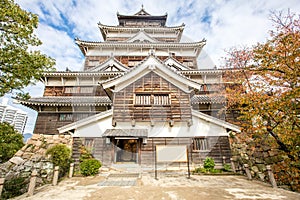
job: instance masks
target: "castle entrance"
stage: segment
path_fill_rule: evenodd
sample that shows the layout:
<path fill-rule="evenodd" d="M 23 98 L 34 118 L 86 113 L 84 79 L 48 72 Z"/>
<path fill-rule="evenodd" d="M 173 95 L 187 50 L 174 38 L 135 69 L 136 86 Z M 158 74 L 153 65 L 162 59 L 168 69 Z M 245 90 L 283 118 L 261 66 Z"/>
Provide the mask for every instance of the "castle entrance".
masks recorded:
<path fill-rule="evenodd" d="M 116 138 L 114 142 L 115 142 L 115 162 L 126 162 L 137 163 L 138 159 L 138 139 L 121 139 L 123 138 L 118 139 Z"/>

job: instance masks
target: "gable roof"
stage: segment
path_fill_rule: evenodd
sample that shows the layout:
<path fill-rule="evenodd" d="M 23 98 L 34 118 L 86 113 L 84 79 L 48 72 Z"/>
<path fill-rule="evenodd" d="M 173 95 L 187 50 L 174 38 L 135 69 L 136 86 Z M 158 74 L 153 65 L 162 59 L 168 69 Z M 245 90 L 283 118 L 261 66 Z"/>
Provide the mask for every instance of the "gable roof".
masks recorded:
<path fill-rule="evenodd" d="M 147 12 L 145 10 L 142 4 L 141 10 L 134 14 L 135 15 L 146 15 L 150 16 L 151 15 Z"/>
<path fill-rule="evenodd" d="M 127 71 L 129 68 L 123 65 L 123 64 L 113 57 L 110 57 L 109 59 L 99 65 L 87 70 L 87 71 L 98 72 L 102 72 L 111 67 L 113 67 L 119 70 L 116 71 Z"/>
<path fill-rule="evenodd" d="M 177 72 L 169 66 L 165 65 L 162 61 L 153 55 L 150 55 L 144 59 L 140 64 L 130 70 L 129 70 L 122 75 L 116 76 L 115 78 L 105 81 L 101 83 L 104 89 L 109 88 L 115 86 L 115 91 L 119 91 L 140 78 L 151 72 L 153 72 L 171 83 L 186 93 L 190 93 L 189 87 L 200 89 L 201 85 L 195 81 L 192 80 Z"/>
<path fill-rule="evenodd" d="M 142 30 L 140 31 L 135 35 L 131 38 L 130 37 L 127 41 L 126 39 L 126 42 L 149 42 L 153 43 L 158 42 L 157 40 L 148 35 L 145 31 Z"/>
<path fill-rule="evenodd" d="M 101 48 L 151 48 L 158 48 L 156 49 L 165 48 L 179 48 L 186 49 L 195 48 L 194 54 L 197 58 L 200 53 L 201 50 L 206 43 L 205 39 L 201 40 L 203 41 L 186 43 L 178 42 L 164 42 L 144 43 L 139 43 L 119 42 L 107 41 L 103 42 L 89 41 L 84 41 L 77 38 L 76 37 L 75 42 L 79 47 L 83 54 L 86 55 L 90 47 L 91 48 L 96 48 L 94 47 Z"/>
<path fill-rule="evenodd" d="M 61 127 L 57 129 L 59 133 L 64 133 L 70 131 L 71 131 L 78 128 L 79 127 L 81 127 L 97 121 L 105 118 L 108 117 L 112 116 L 112 109 L 110 109 L 110 110 L 102 112 L 80 120 L 69 124 Z"/>
<path fill-rule="evenodd" d="M 164 63 L 169 66 L 175 68 L 173 69 L 185 70 L 189 70 L 191 69 L 186 66 L 182 64 L 175 59 L 171 56 L 170 56 L 166 59 L 165 59 Z"/>
<path fill-rule="evenodd" d="M 232 130 L 236 132 L 241 132 L 241 131 L 240 127 L 239 127 L 235 125 L 220 119 L 214 117 L 203 113 L 199 111 L 197 111 L 193 109 L 192 110 L 192 115 L 197 117 L 208 122 L 213 123 L 222 127 Z"/>

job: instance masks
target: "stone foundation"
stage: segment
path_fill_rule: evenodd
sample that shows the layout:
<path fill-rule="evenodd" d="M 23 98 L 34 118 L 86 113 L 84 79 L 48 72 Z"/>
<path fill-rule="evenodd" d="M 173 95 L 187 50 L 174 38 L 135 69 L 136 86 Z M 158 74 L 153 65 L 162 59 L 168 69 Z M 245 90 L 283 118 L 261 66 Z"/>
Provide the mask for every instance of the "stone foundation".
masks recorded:
<path fill-rule="evenodd" d="M 21 176 L 27 178 L 29 178 L 33 169 L 36 169 L 38 173 L 37 177 L 37 185 L 40 185 L 51 182 L 53 174 L 53 165 L 50 161 L 48 156 L 46 154 L 47 149 L 57 144 L 66 144 L 71 150 L 72 144 L 72 137 L 69 135 L 48 135 L 34 134 L 30 140 L 8 161 L 0 165 L 0 175 L 4 176 L 6 180 L 8 180 Z"/>

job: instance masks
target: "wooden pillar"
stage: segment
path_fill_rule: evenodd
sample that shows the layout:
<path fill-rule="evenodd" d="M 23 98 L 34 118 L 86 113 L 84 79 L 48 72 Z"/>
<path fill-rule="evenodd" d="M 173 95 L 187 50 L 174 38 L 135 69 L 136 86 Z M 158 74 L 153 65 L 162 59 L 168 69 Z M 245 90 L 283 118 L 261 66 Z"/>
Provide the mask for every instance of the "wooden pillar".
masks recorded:
<path fill-rule="evenodd" d="M 222 158 L 223 165 L 227 164 L 226 163 L 226 157 L 224 155 Z"/>
<path fill-rule="evenodd" d="M 69 178 L 72 178 L 74 170 L 74 163 L 70 163 L 69 176 Z"/>
<path fill-rule="evenodd" d="M 248 164 L 244 164 L 245 171 L 247 176 L 249 180 L 253 180 L 252 179 L 251 173 L 249 169 L 249 165 Z"/>
<path fill-rule="evenodd" d="M 31 174 L 31 176 L 29 185 L 28 189 L 27 196 L 31 196 L 33 195 L 36 183 L 37 175 L 37 171 L 38 170 L 34 169 Z"/>
<path fill-rule="evenodd" d="M 141 165 L 141 150 L 143 141 L 144 140 L 140 138 L 139 140 L 138 138 L 138 164 Z"/>
<path fill-rule="evenodd" d="M 233 158 L 230 158 L 232 171 L 235 173 L 236 173 L 235 163 L 234 162 Z"/>
<path fill-rule="evenodd" d="M 54 186 L 57 185 L 58 181 L 59 171 L 59 166 L 55 166 L 54 169 L 53 181 L 52 185 Z"/>
<path fill-rule="evenodd" d="M 111 138 L 112 141 L 111 142 L 112 146 L 111 144 L 111 163 L 109 164 L 113 164 L 115 161 L 115 149 L 116 151 L 115 145 L 116 141 L 115 143 L 115 138 Z"/>
<path fill-rule="evenodd" d="M 5 181 L 5 177 L 0 177 L 0 197 L 1 199 L 2 189 L 3 191 L 3 186 Z"/>
<path fill-rule="evenodd" d="M 268 173 L 269 179 L 273 188 L 277 188 L 277 184 L 275 178 L 274 179 L 274 174 L 273 173 L 270 165 L 268 165 L 266 166 Z"/>

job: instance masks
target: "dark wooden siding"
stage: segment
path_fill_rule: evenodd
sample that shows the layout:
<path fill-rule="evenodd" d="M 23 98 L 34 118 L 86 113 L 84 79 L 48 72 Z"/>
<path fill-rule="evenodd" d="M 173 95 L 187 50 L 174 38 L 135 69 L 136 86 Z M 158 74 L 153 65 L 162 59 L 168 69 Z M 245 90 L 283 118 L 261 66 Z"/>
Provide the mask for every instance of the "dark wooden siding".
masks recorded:
<path fill-rule="evenodd" d="M 72 121 L 59 121 L 59 114 L 57 113 L 39 113 L 37 119 L 35 127 L 34 133 L 39 134 L 58 134 L 57 128 L 68 124 L 74 122 Z"/>
<path fill-rule="evenodd" d="M 156 145 L 186 145 L 189 149 L 189 155 L 190 163 L 196 166 L 202 164 L 206 157 L 212 157 L 217 165 L 220 166 L 223 164 L 223 157 L 227 158 L 226 159 L 226 163 L 230 163 L 231 152 L 230 147 L 229 140 L 227 136 L 223 136 L 219 137 L 206 137 L 208 141 L 208 149 L 204 151 L 193 151 L 192 148 L 193 138 L 148 138 L 146 144 L 141 145 L 141 157 L 140 163 L 142 168 L 151 170 L 154 168 L 155 150 Z M 101 161 L 105 166 L 109 166 L 113 163 L 112 150 L 113 148 L 112 143 L 106 144 L 105 138 L 92 138 L 94 139 L 92 151 L 94 157 Z M 161 163 L 158 165 L 166 165 L 176 167 L 186 167 L 186 163 Z M 77 150 L 72 150 L 75 152 Z M 81 139 L 84 141 L 84 138 Z"/>
<path fill-rule="evenodd" d="M 107 96 L 105 92 L 102 88 L 98 87 L 90 86 L 88 87 L 91 88 L 88 93 L 80 90 L 83 88 L 87 88 L 87 86 L 50 86 L 46 86 L 44 92 L 44 96 Z M 71 87 L 74 92 L 66 92 L 66 89 Z"/>
<path fill-rule="evenodd" d="M 105 111 L 105 107 L 96 107 L 97 111 L 90 111 L 82 112 L 78 113 L 70 111 L 62 112 L 52 112 L 46 113 L 46 111 L 38 113 L 37 121 L 36 121 L 34 133 L 39 134 L 58 134 L 58 130 L 57 129 L 61 127 L 79 120 L 96 114 L 102 111 Z M 71 116 L 71 120 L 60 120 L 60 115 L 62 114 L 70 114 Z"/>
<path fill-rule="evenodd" d="M 133 118 L 136 121 L 167 121 L 171 120 L 178 121 L 187 121 L 191 119 L 191 112 L 190 95 L 182 91 L 156 74 L 151 72 L 135 82 L 131 84 L 124 89 L 114 94 L 114 102 L 113 119 L 117 122 L 126 121 L 130 122 Z M 136 105 L 134 101 L 135 101 L 135 94 L 168 94 L 170 98 L 170 105 Z"/>

